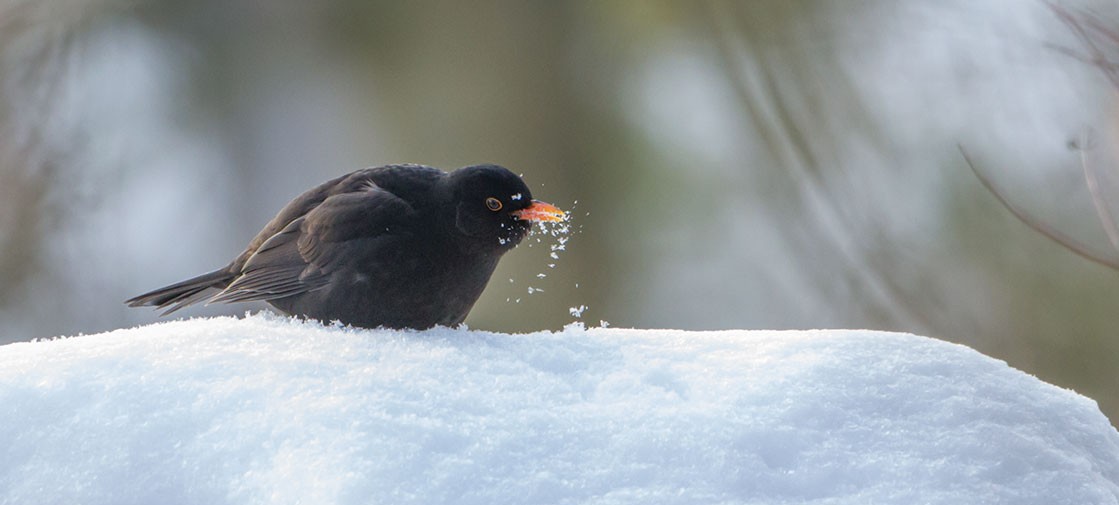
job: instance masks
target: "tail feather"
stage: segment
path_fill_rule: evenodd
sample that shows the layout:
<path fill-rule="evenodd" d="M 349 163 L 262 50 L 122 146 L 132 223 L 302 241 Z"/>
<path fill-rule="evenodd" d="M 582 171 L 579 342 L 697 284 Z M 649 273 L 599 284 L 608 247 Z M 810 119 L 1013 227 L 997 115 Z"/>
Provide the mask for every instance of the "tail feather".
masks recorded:
<path fill-rule="evenodd" d="M 131 307 L 152 306 L 158 309 L 167 309 L 160 315 L 168 315 L 185 307 L 205 300 L 224 289 L 232 280 L 236 276 L 227 268 L 223 268 L 139 295 L 126 301 L 127 305 Z"/>

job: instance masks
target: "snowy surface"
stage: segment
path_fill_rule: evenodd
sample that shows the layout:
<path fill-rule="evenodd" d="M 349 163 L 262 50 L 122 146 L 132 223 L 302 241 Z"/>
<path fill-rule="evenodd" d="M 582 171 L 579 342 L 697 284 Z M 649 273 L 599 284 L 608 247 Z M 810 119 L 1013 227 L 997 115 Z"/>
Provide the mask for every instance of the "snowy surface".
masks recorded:
<path fill-rule="evenodd" d="M 1098 504 L 1119 502 L 1119 435 L 1090 399 L 1047 384 L 967 348 L 923 337 L 866 331 L 716 332 L 566 328 L 563 332 L 510 335 L 442 328 L 424 332 L 370 331 L 325 327 L 269 315 L 178 321 L 103 334 L 0 346 L 0 504 L 173 504 L 268 503 L 517 504 L 582 503 L 602 504 L 809 503 L 846 504 Z"/>

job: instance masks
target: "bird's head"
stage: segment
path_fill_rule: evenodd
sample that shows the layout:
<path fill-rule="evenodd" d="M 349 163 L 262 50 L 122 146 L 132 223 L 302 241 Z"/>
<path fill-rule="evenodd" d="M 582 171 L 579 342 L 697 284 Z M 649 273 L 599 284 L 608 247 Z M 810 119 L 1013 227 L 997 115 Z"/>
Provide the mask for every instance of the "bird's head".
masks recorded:
<path fill-rule="evenodd" d="M 493 248 L 500 251 L 505 251 L 514 247 L 526 236 L 533 222 L 542 221 L 546 222 L 563 221 L 565 213 L 552 205 L 534 200 L 530 191 L 520 177 L 505 168 L 494 165 L 478 165 L 459 169 L 451 173 L 448 182 L 454 210 L 454 223 L 456 231 L 475 245 L 485 249 Z"/>

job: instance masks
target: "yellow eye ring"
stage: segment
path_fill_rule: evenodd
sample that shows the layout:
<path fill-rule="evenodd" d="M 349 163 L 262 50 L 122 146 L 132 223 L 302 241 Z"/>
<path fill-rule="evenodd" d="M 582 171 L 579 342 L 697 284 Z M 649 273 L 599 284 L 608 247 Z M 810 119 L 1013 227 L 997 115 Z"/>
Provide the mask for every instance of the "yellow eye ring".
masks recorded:
<path fill-rule="evenodd" d="M 485 204 L 488 209 L 495 212 L 500 211 L 503 207 L 502 202 L 496 198 L 492 197 L 488 197 L 485 201 Z"/>

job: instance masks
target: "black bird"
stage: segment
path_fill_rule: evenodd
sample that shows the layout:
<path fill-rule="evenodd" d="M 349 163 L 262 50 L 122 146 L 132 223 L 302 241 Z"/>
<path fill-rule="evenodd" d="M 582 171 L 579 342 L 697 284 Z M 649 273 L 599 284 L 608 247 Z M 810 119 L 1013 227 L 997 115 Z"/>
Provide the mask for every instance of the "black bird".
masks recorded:
<path fill-rule="evenodd" d="M 131 298 L 127 305 L 166 308 L 165 315 L 200 301 L 226 303 L 261 300 L 288 314 L 370 328 L 377 327 L 425 329 L 436 325 L 457 325 L 463 321 L 489 281 L 500 257 L 523 240 L 534 221 L 562 221 L 566 215 L 555 206 L 535 200 L 520 177 L 497 165 L 468 166 L 449 173 L 423 165 L 403 164 L 363 169 L 326 182 L 294 198 L 252 240 L 244 252 L 223 268 Z"/>

